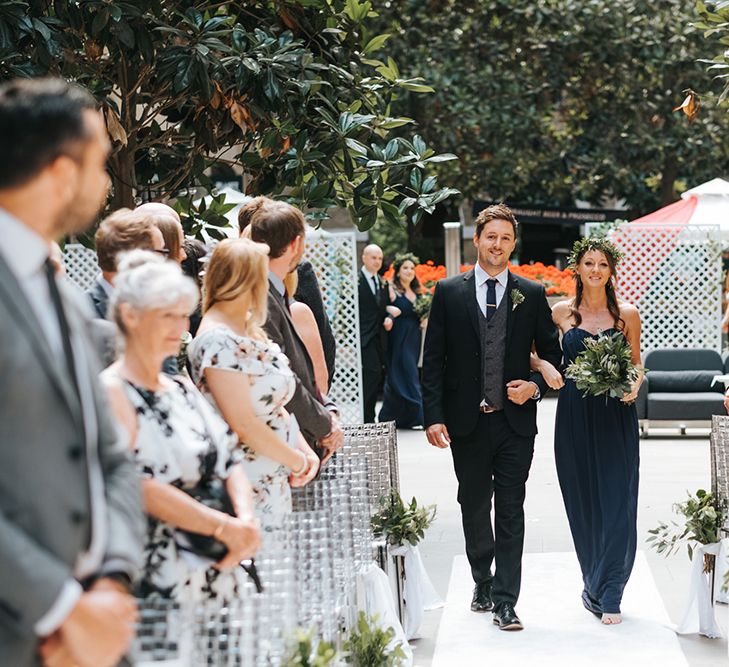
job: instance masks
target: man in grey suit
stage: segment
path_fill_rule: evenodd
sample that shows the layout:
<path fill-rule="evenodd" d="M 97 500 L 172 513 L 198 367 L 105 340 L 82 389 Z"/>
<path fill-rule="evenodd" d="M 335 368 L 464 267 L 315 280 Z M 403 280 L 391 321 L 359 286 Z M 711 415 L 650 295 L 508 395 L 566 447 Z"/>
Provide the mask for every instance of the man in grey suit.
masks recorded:
<path fill-rule="evenodd" d="M 125 443 L 119 440 L 97 380 L 98 364 L 92 351 L 87 300 L 57 275 L 49 259 L 50 243 L 63 235 L 81 232 L 93 219 L 107 196 L 109 181 L 105 168 L 109 145 L 104 122 L 88 92 L 57 79 L 13 81 L 0 86 L 0 232 L 4 241 L 0 248 L 0 371 L 7 381 L 0 389 L 0 664 L 15 667 L 51 666 L 108 667 L 118 664 L 131 642 L 136 612 L 129 588 L 141 562 L 144 525 L 138 480 Z"/>

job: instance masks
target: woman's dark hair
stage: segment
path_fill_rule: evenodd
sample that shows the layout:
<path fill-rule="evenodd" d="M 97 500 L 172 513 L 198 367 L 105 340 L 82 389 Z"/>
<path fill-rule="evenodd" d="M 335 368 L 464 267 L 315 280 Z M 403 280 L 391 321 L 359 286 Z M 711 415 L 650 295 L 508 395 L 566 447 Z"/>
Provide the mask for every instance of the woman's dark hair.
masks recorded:
<path fill-rule="evenodd" d="M 80 160 L 84 143 L 91 139 L 84 118 L 84 110 L 94 110 L 97 105 L 92 95 L 84 89 L 59 78 L 21 79 L 9 81 L 0 87 L 0 189 L 22 186 L 61 156 L 65 155 Z"/>
<path fill-rule="evenodd" d="M 197 239 L 193 239 L 185 238 L 183 245 L 186 255 L 186 259 L 181 262 L 181 266 L 184 273 L 195 280 L 201 289 L 202 283 L 202 279 L 200 275 L 204 265 L 202 260 L 208 255 L 209 249 L 205 244 Z"/>
<path fill-rule="evenodd" d="M 622 330 L 625 324 L 624 320 L 620 316 L 620 309 L 618 303 L 614 282 L 617 278 L 616 263 L 615 259 L 611 253 L 600 251 L 605 257 L 608 263 L 610 269 L 611 275 L 605 287 L 608 309 L 613 318 L 615 329 Z M 582 320 L 579 310 L 582 300 L 584 288 L 580 277 L 575 270 L 574 278 L 576 283 L 576 294 L 571 309 L 571 314 L 574 320 L 574 328 L 580 327 Z M 575 258 L 575 267 L 580 263 L 585 254 L 594 248 L 585 247 Z"/>
<path fill-rule="evenodd" d="M 419 258 L 411 253 L 406 253 L 395 257 L 393 264 L 393 285 L 396 291 L 402 294 L 405 292 L 405 288 L 403 287 L 399 277 L 399 272 L 402 266 L 406 261 L 410 261 L 416 266 L 420 264 Z M 414 276 L 410 286 L 415 294 L 419 294 L 423 291 L 416 274 Z"/>

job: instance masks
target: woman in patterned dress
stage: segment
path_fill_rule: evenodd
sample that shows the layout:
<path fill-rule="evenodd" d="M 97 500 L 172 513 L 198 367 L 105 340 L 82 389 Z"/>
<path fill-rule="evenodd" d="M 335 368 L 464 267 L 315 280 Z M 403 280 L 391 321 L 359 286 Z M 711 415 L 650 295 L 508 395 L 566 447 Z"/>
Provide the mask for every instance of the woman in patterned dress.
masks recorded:
<path fill-rule="evenodd" d="M 253 488 L 256 514 L 265 533 L 283 526 L 292 509 L 290 486 L 303 486 L 314 478 L 318 470 L 319 459 L 300 434 L 294 418 L 284 408 L 295 391 L 295 379 L 287 358 L 265 335 L 262 326 L 266 319 L 268 286 L 268 246 L 245 239 L 230 239 L 220 243 L 212 253 L 205 272 L 203 316 L 197 336 L 188 349 L 193 379 L 204 395 L 215 404 L 239 439 L 244 453 L 243 466 Z"/>
<path fill-rule="evenodd" d="M 183 275 L 179 266 L 144 251 L 133 251 L 121 259 L 111 311 L 124 339 L 125 348 L 121 358 L 102 374 L 114 413 L 128 435 L 140 475 L 148 524 L 145 558 L 140 594 L 189 599 L 215 598 L 219 595 L 229 600 L 235 593 L 243 571 L 236 567 L 239 562 L 254 555 L 260 544 L 260 530 L 252 509 L 251 489 L 242 468 L 236 461 L 236 439 L 223 421 L 189 381 L 179 376 L 172 378 L 161 373 L 162 360 L 177 353 L 188 319 L 198 300 L 197 288 L 191 280 Z M 228 554 L 211 568 L 200 562 L 195 566 L 186 559 L 178 546 L 181 540 L 177 529 L 214 537 L 227 545 Z M 205 506 L 193 498 L 194 491 L 216 479 L 223 479 L 237 516 L 232 516 Z"/>

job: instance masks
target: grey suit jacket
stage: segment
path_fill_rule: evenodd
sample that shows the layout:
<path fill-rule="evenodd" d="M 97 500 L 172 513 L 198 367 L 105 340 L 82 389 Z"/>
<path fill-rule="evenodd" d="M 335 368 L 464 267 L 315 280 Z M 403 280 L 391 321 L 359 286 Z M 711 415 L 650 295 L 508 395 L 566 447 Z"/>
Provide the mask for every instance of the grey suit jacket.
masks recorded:
<path fill-rule="evenodd" d="M 269 282 L 268 313 L 264 329 L 271 340 L 279 345 L 289 360 L 293 371 L 296 376 L 296 389 L 293 397 L 286 406 L 287 410 L 295 415 L 302 433 L 309 444 L 314 446 L 316 441 L 328 435 L 331 430 L 331 417 L 329 411 L 323 405 L 316 388 L 312 363 L 303 343 L 296 331 L 282 297 Z"/>
<path fill-rule="evenodd" d="M 64 360 L 53 355 L 34 313 L 10 269 L 0 255 L 0 376 L 6 380 L 0 386 L 0 665 L 27 667 L 38 665 L 35 625 L 54 604 L 66 580 L 72 578 L 78 555 L 89 547 L 91 536 L 91 496 L 88 465 L 101 466 L 106 504 L 106 533 L 105 552 L 99 573 L 122 570 L 135 577 L 142 559 L 143 521 L 139 483 L 127 447 L 118 436 L 97 377 L 99 366 L 93 348 L 85 296 L 70 285 L 59 283 L 69 324 L 79 375 L 83 372 L 91 385 L 93 399 L 83 407 L 69 379 Z"/>

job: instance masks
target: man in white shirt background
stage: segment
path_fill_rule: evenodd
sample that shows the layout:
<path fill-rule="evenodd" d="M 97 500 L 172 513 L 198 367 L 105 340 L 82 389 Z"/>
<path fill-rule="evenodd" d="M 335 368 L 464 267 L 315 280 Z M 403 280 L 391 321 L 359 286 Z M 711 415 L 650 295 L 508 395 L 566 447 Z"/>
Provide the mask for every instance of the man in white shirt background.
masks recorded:
<path fill-rule="evenodd" d="M 370 244 L 364 248 L 362 256 L 362 265 L 359 276 L 358 287 L 359 321 L 363 387 L 363 415 L 365 424 L 375 422 L 375 409 L 378 392 L 383 380 L 385 371 L 385 332 L 391 331 L 393 323 L 386 310 L 389 301 L 387 285 L 378 277 L 383 261 L 383 252 L 376 244 Z"/>

